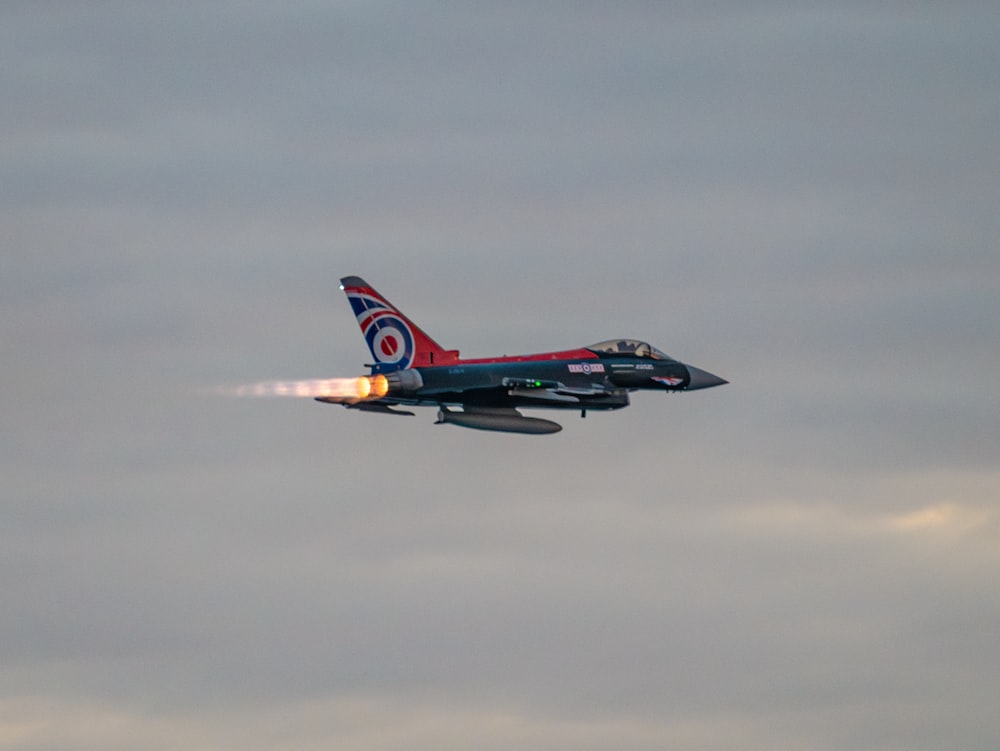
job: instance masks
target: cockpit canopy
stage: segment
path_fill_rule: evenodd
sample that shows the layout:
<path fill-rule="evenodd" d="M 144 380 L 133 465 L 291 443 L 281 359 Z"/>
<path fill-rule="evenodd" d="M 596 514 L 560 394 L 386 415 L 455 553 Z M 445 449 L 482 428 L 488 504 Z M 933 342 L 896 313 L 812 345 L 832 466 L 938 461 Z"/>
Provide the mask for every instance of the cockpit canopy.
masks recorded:
<path fill-rule="evenodd" d="M 631 339 L 622 339 L 618 340 L 610 340 L 587 346 L 586 348 L 600 355 L 608 355 L 631 356 L 658 360 L 675 361 L 671 357 L 647 342 Z"/>

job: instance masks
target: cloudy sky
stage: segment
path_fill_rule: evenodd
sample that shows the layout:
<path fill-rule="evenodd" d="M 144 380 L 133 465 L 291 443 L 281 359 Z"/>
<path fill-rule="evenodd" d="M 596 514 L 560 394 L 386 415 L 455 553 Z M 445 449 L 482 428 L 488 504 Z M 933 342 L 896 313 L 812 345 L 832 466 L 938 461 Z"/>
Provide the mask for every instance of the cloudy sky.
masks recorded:
<path fill-rule="evenodd" d="M 135 749 L 392 751 L 666 749 L 993 751 L 1000 740 L 1000 403 L 995 386 L 1000 364 L 1000 12 L 993 3 L 61 2 L 0 4 L 0 473 L 0 749 L 66 751 Z M 639 395 L 625 412 L 564 418 L 564 432 L 548 437 L 492 434 L 434 425 L 431 409 L 406 420 L 359 414 L 305 400 L 221 398 L 217 387 L 262 380 L 359 375 L 368 354 L 336 280 L 361 274 L 443 343 L 473 357 L 570 347 L 633 335 L 732 381 L 724 388 L 678 396 Z"/>

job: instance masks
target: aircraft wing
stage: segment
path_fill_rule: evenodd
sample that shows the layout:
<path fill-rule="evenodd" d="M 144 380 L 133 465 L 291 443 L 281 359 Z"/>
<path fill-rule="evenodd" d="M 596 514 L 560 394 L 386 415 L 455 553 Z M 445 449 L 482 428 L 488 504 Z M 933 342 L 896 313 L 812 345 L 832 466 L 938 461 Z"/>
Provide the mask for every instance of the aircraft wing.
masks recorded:
<path fill-rule="evenodd" d="M 530 406 L 568 407 L 578 405 L 585 407 L 589 402 L 610 399 L 627 402 L 627 394 L 620 389 L 610 389 L 601 384 L 593 384 L 583 387 L 572 387 L 555 380 L 504 377 L 499 383 L 488 385 L 481 383 L 466 385 L 450 383 L 428 388 L 421 382 L 410 387 L 392 388 L 370 396 L 351 395 L 347 396 L 329 395 L 314 397 L 319 401 L 365 411 L 395 414 L 408 414 L 401 410 L 392 410 L 392 406 L 430 404 L 475 404 L 505 402 Z"/>
<path fill-rule="evenodd" d="M 433 399 L 435 392 L 452 395 L 458 393 L 471 401 L 490 394 L 509 396 L 518 401 L 529 401 L 540 406 L 566 406 L 576 404 L 585 404 L 587 400 L 604 398 L 616 393 L 598 384 L 586 388 L 570 387 L 558 381 L 540 379 L 504 377 L 499 385 L 487 386 L 477 385 L 462 389 L 452 385 L 436 390 L 423 390 L 420 397 Z"/>

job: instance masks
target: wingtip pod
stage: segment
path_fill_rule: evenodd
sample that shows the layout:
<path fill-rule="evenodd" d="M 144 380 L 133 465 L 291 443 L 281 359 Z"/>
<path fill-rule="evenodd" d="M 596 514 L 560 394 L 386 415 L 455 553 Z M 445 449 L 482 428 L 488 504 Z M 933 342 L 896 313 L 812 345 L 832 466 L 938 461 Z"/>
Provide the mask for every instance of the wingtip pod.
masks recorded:
<path fill-rule="evenodd" d="M 373 372 L 386 372 L 453 362 L 458 359 L 458 351 L 444 349 L 360 276 L 346 276 L 340 279 L 340 286 L 346 295 L 374 360 Z"/>

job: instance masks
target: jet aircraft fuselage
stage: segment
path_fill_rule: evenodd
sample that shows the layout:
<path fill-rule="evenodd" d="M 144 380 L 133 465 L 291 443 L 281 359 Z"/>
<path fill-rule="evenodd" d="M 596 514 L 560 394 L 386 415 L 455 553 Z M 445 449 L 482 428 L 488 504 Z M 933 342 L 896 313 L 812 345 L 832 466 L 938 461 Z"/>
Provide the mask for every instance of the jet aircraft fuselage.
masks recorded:
<path fill-rule="evenodd" d="M 540 408 L 578 411 L 585 416 L 588 410 L 612 410 L 629 406 L 629 393 L 638 390 L 673 392 L 698 390 L 728 383 L 724 379 L 674 359 L 644 341 L 632 339 L 609 340 L 581 348 L 530 355 L 462 360 L 457 350 L 445 350 L 358 276 L 340 280 L 373 356 L 370 375 L 359 378 L 356 393 L 315 397 L 320 401 L 341 404 L 353 409 L 391 414 L 414 414 L 393 408 L 400 405 L 438 407 L 438 422 L 502 432 L 555 433 L 562 427 L 553 421 L 521 415 L 517 408 Z"/>

